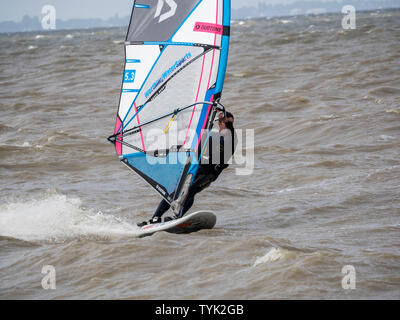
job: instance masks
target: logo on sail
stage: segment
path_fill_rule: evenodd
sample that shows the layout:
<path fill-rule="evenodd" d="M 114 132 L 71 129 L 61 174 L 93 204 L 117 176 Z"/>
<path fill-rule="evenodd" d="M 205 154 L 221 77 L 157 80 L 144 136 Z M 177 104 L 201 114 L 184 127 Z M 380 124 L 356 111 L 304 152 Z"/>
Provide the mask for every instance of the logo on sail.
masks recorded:
<path fill-rule="evenodd" d="M 175 1 L 173 0 L 159 0 L 157 6 L 156 12 L 154 18 L 160 17 L 158 23 L 162 22 L 167 19 L 175 15 L 177 7 L 177 5 Z M 164 2 L 166 2 L 170 8 L 171 9 L 167 12 L 161 15 L 161 12 L 164 6 Z"/>
<path fill-rule="evenodd" d="M 145 97 L 147 98 L 154 90 L 157 87 L 167 78 L 179 67 L 185 62 L 192 57 L 192 54 L 189 52 L 184 56 L 178 60 L 167 70 L 163 73 L 159 79 L 155 81 L 152 85 L 145 93 Z"/>
<path fill-rule="evenodd" d="M 216 34 L 221 35 L 223 34 L 223 26 L 218 24 L 207 23 L 203 22 L 196 22 L 194 27 L 193 31 L 198 32 L 203 32 Z"/>

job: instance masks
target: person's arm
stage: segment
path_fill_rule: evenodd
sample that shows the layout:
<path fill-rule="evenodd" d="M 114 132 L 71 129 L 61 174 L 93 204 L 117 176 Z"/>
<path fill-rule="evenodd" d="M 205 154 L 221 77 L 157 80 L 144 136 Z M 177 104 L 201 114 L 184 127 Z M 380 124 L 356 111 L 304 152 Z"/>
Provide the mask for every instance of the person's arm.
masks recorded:
<path fill-rule="evenodd" d="M 225 159 L 225 136 L 221 134 L 219 138 L 219 157 L 220 161 L 219 163 L 214 165 L 213 168 L 215 172 L 219 174 L 225 169 L 229 166 L 226 162 Z"/>

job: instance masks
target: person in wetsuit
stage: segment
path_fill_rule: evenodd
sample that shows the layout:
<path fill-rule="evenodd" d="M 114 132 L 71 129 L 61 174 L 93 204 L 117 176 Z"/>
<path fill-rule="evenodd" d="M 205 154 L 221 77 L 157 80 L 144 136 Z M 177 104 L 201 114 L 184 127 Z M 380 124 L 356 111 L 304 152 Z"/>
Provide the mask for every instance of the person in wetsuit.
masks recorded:
<path fill-rule="evenodd" d="M 188 194 L 176 219 L 181 217 L 193 206 L 195 195 L 209 186 L 212 182 L 216 180 L 223 170 L 229 166 L 227 163 L 232 156 L 234 152 L 236 144 L 235 138 L 235 134 L 233 125 L 234 121 L 234 117 L 230 112 L 226 112 L 225 115 L 222 113 L 218 115 L 219 133 L 212 132 L 210 135 L 207 155 L 208 153 L 207 161 L 201 160 L 199 166 L 197 173 L 193 182 L 189 189 Z M 164 198 L 158 206 L 152 218 L 149 222 L 145 221 L 137 225 L 141 227 L 148 224 L 161 223 L 162 221 L 161 217 L 171 206 Z M 219 162 L 215 165 L 212 160 L 212 155 L 219 152 Z M 168 221 L 174 219 L 170 217 L 166 217 L 163 221 Z"/>

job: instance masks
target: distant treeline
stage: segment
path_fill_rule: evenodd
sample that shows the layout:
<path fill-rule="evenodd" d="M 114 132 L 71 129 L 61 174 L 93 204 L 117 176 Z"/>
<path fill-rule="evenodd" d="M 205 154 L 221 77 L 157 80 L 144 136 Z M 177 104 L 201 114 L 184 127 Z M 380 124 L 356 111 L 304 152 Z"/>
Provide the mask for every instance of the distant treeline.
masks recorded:
<path fill-rule="evenodd" d="M 337 1 L 324 2 L 320 1 L 300 1 L 289 4 L 276 4 L 278 5 L 266 4 L 260 2 L 257 7 L 251 6 L 232 10 L 232 18 L 235 19 L 262 17 L 270 17 L 289 16 L 305 14 L 316 14 L 336 12 L 341 13 L 342 7 L 346 5 L 352 5 L 358 11 L 365 11 L 388 8 L 400 8 L 400 0 L 345 0 L 340 3 Z"/>
<path fill-rule="evenodd" d="M 329 2 L 309 1 L 303 1 L 290 4 L 284 4 L 275 5 L 260 3 L 257 7 L 251 6 L 232 10 L 232 19 L 238 19 L 262 17 L 266 17 L 289 16 L 305 14 L 316 14 L 332 12 L 341 12 L 343 5 L 353 5 L 357 11 L 372 10 L 387 8 L 400 8 L 400 0 L 347 0 L 340 3 L 336 1 Z M 64 20 L 56 20 L 56 29 L 79 29 L 103 27 L 116 27 L 127 26 L 129 22 L 129 16 L 121 18 L 117 15 L 106 20 L 100 19 L 75 19 L 63 21 Z M 32 17 L 25 15 L 21 22 L 5 21 L 7 22 L 0 22 L 0 32 L 22 32 L 42 30 L 41 18 L 37 17 Z"/>

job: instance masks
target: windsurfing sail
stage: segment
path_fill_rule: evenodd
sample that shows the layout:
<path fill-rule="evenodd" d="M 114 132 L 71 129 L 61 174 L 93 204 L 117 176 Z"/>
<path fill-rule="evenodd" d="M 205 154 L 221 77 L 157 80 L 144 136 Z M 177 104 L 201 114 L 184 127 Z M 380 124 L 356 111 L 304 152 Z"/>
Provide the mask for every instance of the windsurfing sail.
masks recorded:
<path fill-rule="evenodd" d="M 224 81 L 228 56 L 230 21 L 230 0 L 135 0 L 133 5 L 130 23 L 125 42 L 125 67 L 119 105 L 114 133 L 107 139 L 115 144 L 116 151 L 121 161 L 145 180 L 165 199 L 170 203 L 177 198 L 184 182 L 189 173 L 194 178 L 196 174 L 204 138 L 211 129 L 216 110 L 216 102 L 220 99 Z"/>

